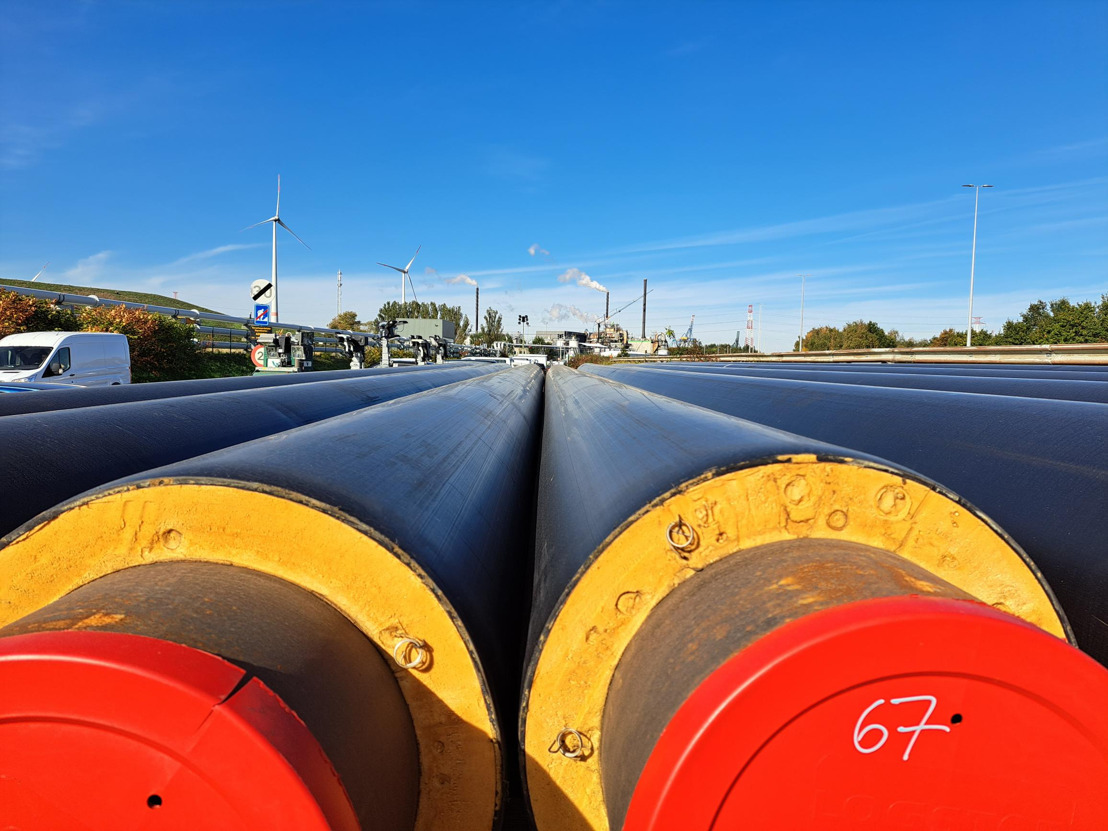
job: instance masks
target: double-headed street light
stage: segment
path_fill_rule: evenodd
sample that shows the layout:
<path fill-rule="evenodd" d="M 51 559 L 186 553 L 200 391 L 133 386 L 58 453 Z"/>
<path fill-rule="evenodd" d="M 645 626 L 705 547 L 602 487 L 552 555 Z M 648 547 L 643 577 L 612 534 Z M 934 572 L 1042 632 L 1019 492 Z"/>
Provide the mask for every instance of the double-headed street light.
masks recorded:
<path fill-rule="evenodd" d="M 529 317 L 526 315 L 518 315 L 518 323 L 522 325 L 523 329 L 523 343 L 526 344 L 526 326 L 529 322 Z"/>
<path fill-rule="evenodd" d="M 965 184 L 963 187 L 975 188 L 975 203 L 974 220 L 973 239 L 971 253 L 971 276 L 969 300 L 969 308 L 966 346 L 970 348 L 971 344 L 973 325 L 973 292 L 975 260 L 976 236 L 979 193 L 980 188 L 990 188 L 994 186 L 987 184 L 977 185 L 971 184 Z"/>

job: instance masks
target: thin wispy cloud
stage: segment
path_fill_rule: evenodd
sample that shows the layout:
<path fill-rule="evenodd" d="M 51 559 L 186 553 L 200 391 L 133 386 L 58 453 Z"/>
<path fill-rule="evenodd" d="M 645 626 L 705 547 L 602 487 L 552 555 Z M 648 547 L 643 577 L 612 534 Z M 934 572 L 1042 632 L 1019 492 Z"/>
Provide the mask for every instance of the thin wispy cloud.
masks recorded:
<path fill-rule="evenodd" d="M 953 196 L 942 199 L 919 203 L 856 211 L 804 220 L 732 230 L 696 236 L 635 245 L 617 249 L 611 253 L 628 253 L 653 252 L 768 241 L 849 231 L 859 231 L 916 219 L 925 216 L 936 206 L 949 204 L 958 197 Z"/>
<path fill-rule="evenodd" d="M 1104 215 L 1094 216 L 1033 225 L 1021 230 L 1021 233 L 1055 233 L 1101 225 L 1108 224 L 1108 214 Z"/>
<path fill-rule="evenodd" d="M 559 282 L 566 283 L 573 281 L 576 285 L 596 290 L 605 293 L 607 289 L 584 272 L 577 268 L 571 267 L 557 277 Z"/>
<path fill-rule="evenodd" d="M 665 56 L 671 58 L 676 58 L 683 57 L 701 52 L 710 42 L 710 38 L 703 38 L 695 40 L 686 40 L 664 51 Z"/>
<path fill-rule="evenodd" d="M 62 146 L 71 135 L 95 123 L 100 119 L 103 108 L 92 102 L 83 102 L 41 117 L 39 121 L 34 122 L 13 120 L 11 115 L 0 123 L 0 168 L 19 169 L 27 167 L 38 161 L 44 153 Z"/>
<path fill-rule="evenodd" d="M 545 256 L 549 256 L 550 252 L 542 247 L 537 243 L 533 243 L 527 250 L 529 254 L 533 257 L 537 255 L 537 254 L 541 254 Z"/>
<path fill-rule="evenodd" d="M 248 244 L 230 244 L 216 247 L 185 256 L 171 263 L 170 266 L 180 265 L 201 260 L 210 259 L 231 252 L 266 247 L 266 243 L 252 243 Z"/>
<path fill-rule="evenodd" d="M 488 155 L 485 166 L 488 173 L 501 178 L 514 179 L 530 183 L 536 183 L 543 178 L 550 166 L 550 159 L 524 153 L 509 147 L 497 146 L 490 149 Z"/>
<path fill-rule="evenodd" d="M 1095 158 L 1108 153 L 1108 136 L 1093 139 L 1065 144 L 1037 151 L 1028 157 L 1028 161 L 1057 162 L 1069 162 L 1078 159 Z"/>
<path fill-rule="evenodd" d="M 58 283 L 90 286 L 106 274 L 106 263 L 112 255 L 111 250 L 105 250 L 79 260 L 76 266 L 64 272 Z"/>

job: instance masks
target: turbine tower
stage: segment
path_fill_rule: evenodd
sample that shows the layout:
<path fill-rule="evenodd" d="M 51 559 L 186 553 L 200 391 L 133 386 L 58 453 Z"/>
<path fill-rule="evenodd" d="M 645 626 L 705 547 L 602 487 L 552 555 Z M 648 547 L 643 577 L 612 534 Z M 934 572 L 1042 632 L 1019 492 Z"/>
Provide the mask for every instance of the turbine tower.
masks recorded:
<path fill-rule="evenodd" d="M 268 222 L 273 224 L 272 229 L 272 264 L 271 281 L 273 285 L 273 306 L 271 318 L 273 325 L 278 322 L 278 295 L 277 272 L 277 225 L 281 226 L 304 246 L 310 250 L 309 246 L 300 238 L 291 229 L 279 216 L 280 192 L 280 175 L 278 175 L 277 184 L 277 202 L 274 216 L 243 229 L 248 230 L 264 224 Z"/>
<path fill-rule="evenodd" d="M 402 307 L 406 301 L 405 291 L 406 287 L 405 282 L 406 280 L 410 282 L 409 270 L 421 248 L 421 243 L 417 248 L 417 250 L 407 265 L 402 268 L 379 262 L 377 264 L 394 270 L 401 273 L 402 277 L 402 282 L 401 286 L 402 290 L 401 301 Z M 412 284 L 413 292 L 413 297 L 415 297 L 414 283 Z"/>

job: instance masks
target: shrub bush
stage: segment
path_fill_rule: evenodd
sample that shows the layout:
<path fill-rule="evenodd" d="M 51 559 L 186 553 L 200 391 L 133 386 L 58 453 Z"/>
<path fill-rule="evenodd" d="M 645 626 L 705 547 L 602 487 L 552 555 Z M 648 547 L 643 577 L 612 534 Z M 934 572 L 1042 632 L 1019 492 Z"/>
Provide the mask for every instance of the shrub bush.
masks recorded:
<path fill-rule="evenodd" d="M 565 365 L 571 368 L 575 369 L 584 364 L 610 364 L 612 359 L 589 353 L 573 355 L 566 360 Z"/>
<path fill-rule="evenodd" d="M 177 380 L 197 377 L 202 363 L 199 350 L 193 340 L 193 328 L 188 323 L 142 310 L 116 306 L 82 308 L 78 315 L 83 330 L 93 332 L 115 332 L 127 335 L 131 351 L 132 378 L 135 382 Z"/>
<path fill-rule="evenodd" d="M 71 310 L 37 298 L 7 291 L 0 291 L 0 337 L 26 332 L 43 331 L 77 331 L 80 327 L 77 315 Z"/>

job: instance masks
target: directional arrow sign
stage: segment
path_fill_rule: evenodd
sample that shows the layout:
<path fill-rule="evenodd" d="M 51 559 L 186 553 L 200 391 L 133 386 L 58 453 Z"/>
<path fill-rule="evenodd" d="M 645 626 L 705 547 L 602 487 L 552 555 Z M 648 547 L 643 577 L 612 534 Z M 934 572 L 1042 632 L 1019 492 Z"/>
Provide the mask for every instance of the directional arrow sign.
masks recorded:
<path fill-rule="evenodd" d="M 258 279 L 253 282 L 251 286 L 251 292 L 252 300 L 256 303 L 260 301 L 264 303 L 269 303 L 273 298 L 273 285 L 270 280 L 262 279 Z"/>

